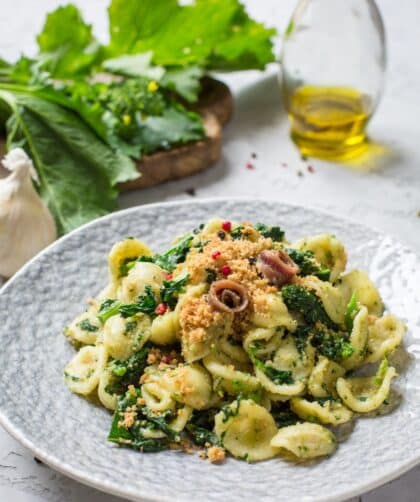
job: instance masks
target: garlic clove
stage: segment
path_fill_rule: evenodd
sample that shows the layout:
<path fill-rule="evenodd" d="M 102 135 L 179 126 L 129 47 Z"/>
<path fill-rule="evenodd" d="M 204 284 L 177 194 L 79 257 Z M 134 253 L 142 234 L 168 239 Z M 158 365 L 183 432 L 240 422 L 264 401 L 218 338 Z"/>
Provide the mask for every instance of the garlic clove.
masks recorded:
<path fill-rule="evenodd" d="M 57 233 L 54 220 L 49 210 L 40 197 L 34 187 L 32 179 L 39 181 L 32 162 L 23 149 L 15 147 L 4 158 L 2 162 L 5 168 L 12 172 L 9 176 L 0 180 L 0 276 L 11 277 L 23 264 L 56 239 Z"/>

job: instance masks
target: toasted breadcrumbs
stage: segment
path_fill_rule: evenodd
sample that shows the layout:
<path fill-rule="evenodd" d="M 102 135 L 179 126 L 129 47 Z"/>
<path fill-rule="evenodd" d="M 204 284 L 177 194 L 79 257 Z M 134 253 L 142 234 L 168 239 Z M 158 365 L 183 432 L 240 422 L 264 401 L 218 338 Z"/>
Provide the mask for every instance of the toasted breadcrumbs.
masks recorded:
<path fill-rule="evenodd" d="M 211 463 L 217 463 L 221 462 L 225 460 L 225 451 L 223 448 L 216 446 L 212 446 L 207 449 L 207 456 Z"/>
<path fill-rule="evenodd" d="M 234 240 L 226 233 L 222 240 L 218 234 L 210 235 L 208 240 L 201 249 L 193 248 L 188 255 L 185 263 L 181 266 L 189 275 L 191 284 L 198 284 L 206 282 L 208 269 L 216 273 L 216 280 L 225 279 L 222 270 L 228 265 L 230 272 L 227 278 L 245 286 L 249 297 L 249 304 L 246 310 L 234 316 L 230 313 L 223 313 L 215 310 L 209 303 L 206 295 L 196 298 L 190 298 L 180 307 L 181 338 L 189 344 L 195 344 L 208 341 L 209 336 L 222 330 L 228 328 L 234 336 L 247 331 L 249 324 L 249 315 L 255 312 L 261 315 L 268 314 L 268 307 L 267 294 L 274 293 L 278 290 L 269 284 L 267 280 L 259 276 L 255 263 L 257 258 L 262 251 L 273 248 L 273 240 L 262 237 L 250 224 L 244 224 L 242 232 L 245 238 Z"/>

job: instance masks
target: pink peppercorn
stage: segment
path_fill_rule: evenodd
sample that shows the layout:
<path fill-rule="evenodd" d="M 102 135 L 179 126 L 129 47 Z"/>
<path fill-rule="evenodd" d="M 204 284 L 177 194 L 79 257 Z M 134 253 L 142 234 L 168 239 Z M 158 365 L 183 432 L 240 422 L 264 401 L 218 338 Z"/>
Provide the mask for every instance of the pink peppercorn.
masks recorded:
<path fill-rule="evenodd" d="M 167 306 L 163 303 L 161 303 L 156 307 L 155 312 L 158 315 L 163 315 L 167 310 Z"/>
<path fill-rule="evenodd" d="M 229 221 L 224 221 L 222 224 L 222 229 L 226 232 L 230 232 L 232 228 L 232 223 Z"/>
<path fill-rule="evenodd" d="M 214 251 L 211 256 L 212 258 L 212 259 L 216 260 L 221 256 L 221 252 L 219 251 Z"/>
<path fill-rule="evenodd" d="M 165 277 L 167 281 L 168 280 L 169 281 L 173 279 L 173 274 L 171 273 L 167 273 Z"/>
<path fill-rule="evenodd" d="M 226 265 L 225 264 L 222 268 L 221 266 L 220 272 L 225 276 L 227 276 L 231 274 L 232 272 L 232 270 L 230 266 Z"/>

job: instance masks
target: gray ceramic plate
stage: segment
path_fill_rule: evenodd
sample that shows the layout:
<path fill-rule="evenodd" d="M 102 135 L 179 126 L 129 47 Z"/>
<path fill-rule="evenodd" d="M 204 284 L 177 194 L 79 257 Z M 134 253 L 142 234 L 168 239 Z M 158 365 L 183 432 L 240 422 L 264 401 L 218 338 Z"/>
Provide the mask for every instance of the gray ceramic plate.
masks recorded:
<path fill-rule="evenodd" d="M 420 370 L 416 359 L 420 351 L 420 264 L 414 253 L 390 238 L 356 223 L 314 210 L 266 201 L 212 199 L 204 201 L 149 205 L 118 212 L 87 225 L 61 239 L 25 266 L 0 292 L 0 423 L 17 439 L 53 468 L 96 488 L 135 500 L 222 500 L 237 501 L 254 500 L 267 501 L 279 497 L 290 502 L 312 500 L 341 500 L 373 488 L 399 475 L 420 461 Z M 374 419 L 359 419 L 351 435 L 330 459 L 304 466 L 287 463 L 278 459 L 251 465 L 231 459 L 221 466 L 215 466 L 192 455 L 175 453 L 142 454 L 116 447 L 106 440 L 111 418 L 108 412 L 68 392 L 62 378 L 63 368 L 74 352 L 61 334 L 63 327 L 83 309 L 87 298 L 101 289 L 106 283 L 106 255 L 114 242 L 129 235 L 138 236 L 156 249 L 162 249 L 173 237 L 216 215 L 234 220 L 262 221 L 283 226 L 291 239 L 324 231 L 333 233 L 343 240 L 349 252 L 350 265 L 365 268 L 377 284 L 389 309 L 408 321 L 409 331 L 405 344 L 409 354 L 408 361 L 398 383 L 403 399 L 401 405 L 391 414 Z"/>

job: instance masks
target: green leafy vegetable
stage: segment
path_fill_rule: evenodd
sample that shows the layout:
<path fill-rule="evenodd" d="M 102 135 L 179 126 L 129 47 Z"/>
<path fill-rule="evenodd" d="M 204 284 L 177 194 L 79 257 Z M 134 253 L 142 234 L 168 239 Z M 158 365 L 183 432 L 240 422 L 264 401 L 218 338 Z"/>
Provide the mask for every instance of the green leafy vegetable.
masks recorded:
<path fill-rule="evenodd" d="M 129 385 L 137 385 L 141 376 L 144 372 L 145 368 L 147 365 L 147 358 L 150 348 L 146 346 L 139 351 L 130 356 L 129 358 L 123 361 L 115 360 L 112 362 L 110 368 L 113 374 L 113 378 L 110 384 L 106 387 L 106 391 L 111 394 L 115 394 L 120 395 L 125 394 Z"/>
<path fill-rule="evenodd" d="M 99 330 L 99 327 L 95 325 L 94 325 L 87 319 L 83 319 L 78 325 L 83 331 L 94 332 L 95 332 Z"/>
<path fill-rule="evenodd" d="M 304 251 L 292 248 L 287 248 L 286 251 L 292 260 L 299 266 L 300 270 L 299 275 L 304 276 L 313 275 L 325 281 L 329 280 L 330 274 L 330 269 L 318 263 L 315 258 L 313 251 Z"/>
<path fill-rule="evenodd" d="M 115 58 L 106 60 L 102 64 L 104 69 L 112 73 L 132 77 L 149 78 L 153 80 L 160 80 L 165 73 L 165 69 L 160 66 L 152 65 L 152 57 L 153 53 L 151 51 L 139 54 L 129 55 L 125 55 Z"/>
<path fill-rule="evenodd" d="M 160 116 L 149 116 L 145 117 L 139 116 L 137 118 L 139 129 L 137 137 L 139 144 L 143 145 L 143 149 L 144 153 L 150 153 L 159 149 L 167 150 L 176 145 L 198 140 L 202 139 L 205 135 L 202 122 L 199 116 L 194 112 L 186 112 L 184 108 L 179 105 L 174 105 L 164 110 Z"/>
<path fill-rule="evenodd" d="M 189 279 L 189 275 L 176 279 L 168 281 L 164 280 L 160 293 L 161 295 L 162 302 L 169 306 L 172 309 L 174 309 L 178 301 L 179 294 L 183 292 L 187 283 Z"/>
<path fill-rule="evenodd" d="M 266 376 L 276 384 L 280 385 L 287 384 L 294 384 L 294 379 L 291 371 L 279 370 L 267 363 L 257 358 L 256 353 L 256 349 L 250 350 L 250 356 L 252 361 L 256 368 L 263 372 Z"/>
<path fill-rule="evenodd" d="M 276 402 L 274 406 L 270 411 L 270 412 L 279 428 L 285 427 L 299 423 L 302 420 L 290 409 L 290 405 L 287 403 Z"/>
<path fill-rule="evenodd" d="M 264 224 L 260 223 L 255 224 L 255 228 L 262 236 L 266 238 L 270 238 L 275 242 L 279 242 L 283 241 L 285 233 L 284 232 L 280 227 L 276 226 L 268 226 Z"/>
<path fill-rule="evenodd" d="M 346 308 L 345 317 L 345 325 L 348 331 L 351 332 L 353 328 L 353 322 L 356 315 L 358 311 L 358 305 L 357 294 L 353 293 L 349 302 Z"/>
<path fill-rule="evenodd" d="M 7 147 L 22 146 L 32 159 L 41 181 L 39 191 L 53 213 L 60 235 L 88 221 L 116 209 L 117 184 L 139 177 L 132 158 L 139 159 L 142 155 L 203 139 L 206 135 L 200 115 L 183 108 L 183 102 L 196 102 L 201 88 L 200 80 L 207 70 L 218 67 L 227 70 L 262 68 L 273 59 L 271 37 L 275 32 L 250 19 L 238 0 L 196 0 L 192 5 L 182 5 L 176 0 L 113 0 L 109 8 L 110 44 L 104 47 L 93 37 L 92 28 L 73 4 L 62 6 L 49 14 L 37 39 L 40 52 L 32 58 L 23 55 L 14 65 L 0 59 L 0 129 L 8 134 Z M 175 256 L 167 256 L 166 266 L 173 269 Z"/>
<path fill-rule="evenodd" d="M 167 69 L 160 81 L 160 84 L 164 87 L 177 93 L 188 102 L 191 103 L 197 101 L 200 88 L 200 80 L 204 75 L 204 71 L 201 67 L 194 65 L 182 67 L 172 67 Z"/>
<path fill-rule="evenodd" d="M 178 264 L 184 262 L 191 248 L 194 235 L 188 234 L 176 243 L 165 252 L 160 255 L 156 255 L 153 259 L 154 262 L 162 268 L 170 272 L 172 272 Z"/>
<path fill-rule="evenodd" d="M 37 38 L 41 56 L 48 69 L 53 76 L 61 78 L 66 77 L 73 77 L 90 69 L 98 58 L 100 50 L 100 46 L 94 39 L 91 26 L 85 23 L 78 9 L 72 3 L 59 8 L 47 15 L 46 21 L 42 31 Z"/>
<path fill-rule="evenodd" d="M 232 239 L 237 240 L 242 238 L 243 236 L 243 229 L 244 229 L 243 225 L 239 225 L 235 227 L 229 232 L 232 238 Z"/>
<path fill-rule="evenodd" d="M 157 64 L 167 66 L 197 65 L 211 69 L 235 70 L 256 68 L 261 69 L 269 62 L 274 61 L 271 38 L 276 32 L 252 20 L 247 14 L 238 0 L 197 0 L 191 5 L 182 6 L 175 0 L 162 0 L 157 3 L 153 0 L 113 0 L 109 9 L 110 23 L 110 51 L 112 55 L 131 54 L 153 51 L 153 61 Z"/>
<path fill-rule="evenodd" d="M 296 346 L 300 355 L 303 355 L 305 351 L 311 331 L 311 327 L 307 326 L 299 325 L 296 329 L 292 334 L 294 338 Z"/>
<path fill-rule="evenodd" d="M 312 325 L 319 322 L 332 329 L 338 330 L 337 325 L 330 319 L 318 297 L 301 286 L 296 284 L 291 284 L 283 287 L 281 291 L 283 299 L 288 309 L 300 313 L 308 325 Z"/>
<path fill-rule="evenodd" d="M 15 146 L 23 146 L 35 163 L 40 181 L 40 192 L 55 217 L 59 233 L 65 233 L 92 219 L 99 217 L 116 208 L 115 200 L 117 196 L 116 183 L 137 178 L 138 174 L 131 160 L 117 152 L 110 150 L 75 113 L 56 104 L 29 93 L 24 93 L 8 90 L 2 90 L 0 85 L 0 101 L 8 107 L 10 117 L 7 123 L 8 137 L 8 148 Z"/>
<path fill-rule="evenodd" d="M 379 387 L 382 383 L 389 366 L 388 359 L 384 358 L 381 362 L 374 379 L 374 383 Z"/>
<path fill-rule="evenodd" d="M 158 415 L 148 413 L 147 407 L 138 405 L 137 400 L 141 395 L 141 389 L 135 389 L 135 392 L 130 391 L 118 400 L 118 407 L 115 412 L 108 439 L 113 442 L 119 443 L 146 452 L 154 452 L 163 450 L 169 448 L 170 441 L 174 441 L 178 442 L 180 439 L 178 433 L 169 427 L 168 422 L 175 418 L 173 411 L 166 411 Z M 135 411 L 135 419 L 133 423 L 130 427 L 124 427 L 123 422 L 124 414 L 128 408 Z M 158 430 L 164 432 L 165 438 L 153 439 L 144 437 L 144 430 Z"/>
<path fill-rule="evenodd" d="M 217 277 L 217 273 L 216 271 L 212 269 L 206 268 L 206 281 L 209 285 L 210 284 L 215 281 Z"/>
<path fill-rule="evenodd" d="M 222 406 L 220 410 L 223 415 L 223 423 L 228 422 L 229 418 L 237 416 L 239 414 L 240 406 L 242 398 L 241 394 L 238 394 L 234 403 L 229 403 L 223 406 Z"/>
<path fill-rule="evenodd" d="M 344 337 L 337 334 L 324 331 L 315 330 L 311 339 L 311 343 L 321 354 L 330 359 L 338 362 L 349 357 L 353 354 L 354 350 L 352 346 Z"/>
<path fill-rule="evenodd" d="M 98 318 L 104 324 L 109 318 L 118 314 L 126 318 L 131 317 L 139 313 L 144 313 L 149 315 L 153 315 L 157 306 L 157 301 L 154 292 L 150 285 L 146 285 L 144 294 L 139 296 L 136 302 L 131 304 L 124 304 L 117 300 L 105 300 L 99 309 Z"/>

